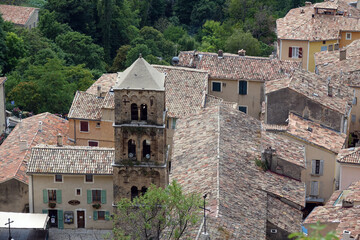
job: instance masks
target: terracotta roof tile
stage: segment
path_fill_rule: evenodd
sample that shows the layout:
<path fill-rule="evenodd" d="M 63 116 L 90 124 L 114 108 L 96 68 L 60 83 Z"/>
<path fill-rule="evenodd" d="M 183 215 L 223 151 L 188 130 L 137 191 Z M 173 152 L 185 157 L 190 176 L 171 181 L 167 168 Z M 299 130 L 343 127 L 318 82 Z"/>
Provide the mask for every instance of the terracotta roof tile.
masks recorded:
<path fill-rule="evenodd" d="M 179 55 L 179 65 L 181 66 L 194 68 L 208 71 L 211 79 L 218 79 L 241 80 L 239 79 L 254 81 L 264 81 L 277 79 L 283 77 L 288 73 L 290 73 L 295 69 L 301 69 L 301 63 L 296 61 L 282 61 L 275 59 L 261 57 L 241 56 L 233 54 L 224 53 L 220 59 L 216 53 L 202 52 L 196 52 L 194 56 L 194 51 L 182 51 Z"/>
<path fill-rule="evenodd" d="M 346 135 L 321 125 L 310 120 L 307 120 L 290 112 L 289 117 L 289 121 L 287 133 L 288 133 L 305 141 L 320 146 L 336 153 L 339 153 L 345 143 L 346 139 Z"/>
<path fill-rule="evenodd" d="M 78 146 L 63 146 L 63 147 L 44 145 L 38 145 L 32 148 L 30 159 L 28 166 L 27 173 L 30 174 L 48 173 L 55 174 L 88 174 L 107 175 L 111 175 L 113 172 L 112 164 L 114 160 L 114 148 L 102 148 Z"/>
<path fill-rule="evenodd" d="M 38 144 L 55 144 L 57 140 L 57 136 L 60 132 L 65 138 L 63 143 L 67 143 L 68 125 L 68 121 L 49 113 L 43 113 L 22 120 L 22 122 L 16 126 L 0 147 L 0 165 L 1 169 L 0 174 L 0 183 L 14 178 L 24 183 L 28 183 L 28 178 L 26 175 L 26 169 L 30 156 L 30 148 Z M 20 141 L 26 141 L 28 146 L 26 150 L 21 150 L 19 142 Z M 42 121 L 42 130 L 39 132 L 39 122 Z"/>
<path fill-rule="evenodd" d="M 101 88 L 101 92 L 109 92 L 112 87 L 114 86 L 117 79 L 117 73 L 107 73 L 105 74 L 104 74 L 87 89 L 86 92 L 90 94 L 96 95 L 98 94 L 97 89 L 98 86 L 102 87 Z"/>
<path fill-rule="evenodd" d="M 355 147 L 357 148 L 353 148 L 341 149 L 337 157 L 337 161 L 343 163 L 349 163 L 356 164 L 360 165 L 360 147 Z"/>
<path fill-rule="evenodd" d="M 266 220 L 267 216 L 266 212 L 267 198 L 269 194 L 276 196 L 281 199 L 286 199 L 300 206 L 305 206 L 305 191 L 303 183 L 276 174 L 269 171 L 265 172 L 255 166 L 255 159 L 261 159 L 261 129 L 259 121 L 230 107 L 220 104 L 202 110 L 197 114 L 179 120 L 174 137 L 174 146 L 172 156 L 172 170 L 170 178 L 175 179 L 181 184 L 185 192 L 207 193 L 210 212 L 209 216 L 219 221 L 225 217 L 241 224 L 239 231 L 241 239 L 265 239 Z M 300 228 L 299 224 L 293 228 Z M 299 216 L 291 216 L 297 219 Z"/>
<path fill-rule="evenodd" d="M 25 25 L 33 13 L 38 10 L 38 8 L 26 7 L 17 6 L 9 5 L 0 5 L 0 14 L 2 14 L 2 18 L 6 21 L 12 22 L 16 24 L 23 25 Z"/>
<path fill-rule="evenodd" d="M 238 107 L 238 103 L 225 101 L 223 99 L 212 95 L 206 94 L 206 102 L 205 106 L 207 107 L 215 105 L 220 105 L 218 104 L 226 105 L 235 109 L 239 108 Z"/>
<path fill-rule="evenodd" d="M 284 88 L 288 88 L 298 93 L 303 95 L 312 100 L 324 106 L 344 114 L 349 110 L 349 103 L 351 103 L 354 96 L 353 90 L 349 86 L 345 84 L 345 79 L 336 77 L 326 77 L 320 76 L 316 74 L 308 72 L 304 70 L 299 70 L 294 72 L 291 76 L 277 80 L 273 81 L 269 81 L 265 83 L 265 94 L 277 91 Z M 329 90 L 328 92 L 329 81 L 332 88 L 332 96 L 328 96 Z"/>
<path fill-rule="evenodd" d="M 102 115 L 101 110 L 102 105 L 103 106 L 104 102 L 104 98 L 100 98 L 96 95 L 90 94 L 86 92 L 77 91 L 74 98 L 71 108 L 70 108 L 68 117 L 70 118 L 83 119 L 96 120 L 100 120 Z"/>

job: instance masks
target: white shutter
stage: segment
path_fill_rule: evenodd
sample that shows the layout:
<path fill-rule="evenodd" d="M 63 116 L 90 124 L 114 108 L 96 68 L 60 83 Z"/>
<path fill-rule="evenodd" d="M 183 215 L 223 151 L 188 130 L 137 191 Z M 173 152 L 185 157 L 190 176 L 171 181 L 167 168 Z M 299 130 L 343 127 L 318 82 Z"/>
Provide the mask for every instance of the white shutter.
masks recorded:
<path fill-rule="evenodd" d="M 312 174 L 316 174 L 316 160 L 312 160 L 312 173 L 311 171 Z"/>
<path fill-rule="evenodd" d="M 311 184 L 311 190 L 310 195 L 313 196 L 318 196 L 319 188 L 319 182 L 315 181 L 312 181 Z"/>
<path fill-rule="evenodd" d="M 322 175 L 323 175 L 324 164 L 324 160 L 320 160 L 320 170 L 319 174 Z"/>

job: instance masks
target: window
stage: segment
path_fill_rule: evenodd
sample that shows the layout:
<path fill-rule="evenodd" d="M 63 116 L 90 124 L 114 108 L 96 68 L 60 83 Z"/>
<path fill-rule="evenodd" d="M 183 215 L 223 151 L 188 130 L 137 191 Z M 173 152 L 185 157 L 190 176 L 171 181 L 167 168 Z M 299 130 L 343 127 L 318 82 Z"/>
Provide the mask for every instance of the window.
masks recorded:
<path fill-rule="evenodd" d="M 289 58 L 302 58 L 302 48 L 300 47 L 289 47 Z"/>
<path fill-rule="evenodd" d="M 353 100 L 352 104 L 355 105 L 357 104 L 357 97 L 354 97 Z"/>
<path fill-rule="evenodd" d="M 172 121 L 171 128 L 174 129 L 176 128 L 176 118 L 172 118 Z"/>
<path fill-rule="evenodd" d="M 130 139 L 128 142 L 128 157 L 131 158 L 136 158 L 136 144 L 134 140 Z"/>
<path fill-rule="evenodd" d="M 62 192 L 61 190 L 49 189 L 43 189 L 43 202 L 46 203 L 50 203 L 48 202 L 55 203 L 61 203 L 62 199 Z"/>
<path fill-rule="evenodd" d="M 88 146 L 94 147 L 98 147 L 99 143 L 98 141 L 88 141 Z"/>
<path fill-rule="evenodd" d="M 324 162 L 323 160 L 312 160 L 312 174 L 317 175 L 321 175 L 323 174 Z"/>
<path fill-rule="evenodd" d="M 351 122 L 354 123 L 356 122 L 356 115 L 352 114 L 351 117 Z"/>
<path fill-rule="evenodd" d="M 310 195 L 313 196 L 318 196 L 319 192 L 319 182 L 317 181 L 311 181 L 311 186 L 309 187 L 311 187 L 310 191 Z"/>
<path fill-rule="evenodd" d="M 80 121 L 80 132 L 88 132 L 89 131 L 88 122 L 86 121 Z"/>
<path fill-rule="evenodd" d="M 144 140 L 143 143 L 143 159 L 149 160 L 151 156 L 149 155 L 151 154 L 150 141 L 146 140 Z"/>
<path fill-rule="evenodd" d="M 55 177 L 55 182 L 62 182 L 62 175 L 56 174 Z"/>
<path fill-rule="evenodd" d="M 138 188 L 136 186 L 132 186 L 131 191 L 131 202 L 134 198 L 138 197 Z"/>
<path fill-rule="evenodd" d="M 138 109 L 137 104 L 133 103 L 132 105 L 131 103 L 131 120 L 138 120 Z"/>
<path fill-rule="evenodd" d="M 101 190 L 92 190 L 92 202 L 101 202 Z"/>
<path fill-rule="evenodd" d="M 247 95 L 247 81 L 239 81 L 239 94 L 242 95 Z"/>
<path fill-rule="evenodd" d="M 98 220 L 105 220 L 105 211 L 98 211 Z"/>
<path fill-rule="evenodd" d="M 346 40 L 351 40 L 352 36 L 352 34 L 350 33 L 346 33 Z"/>
<path fill-rule="evenodd" d="M 146 191 L 147 193 L 147 189 L 144 185 L 141 190 L 141 194 L 144 195 L 145 195 Z"/>
<path fill-rule="evenodd" d="M 326 44 L 326 41 L 323 41 L 323 44 Z"/>
<path fill-rule="evenodd" d="M 217 92 L 221 92 L 221 82 L 214 82 L 213 80 L 212 85 L 212 91 Z"/>
<path fill-rule="evenodd" d="M 56 190 L 48 190 L 48 198 L 49 202 L 56 202 Z"/>
<path fill-rule="evenodd" d="M 98 122 L 96 124 L 96 128 L 100 128 L 101 124 L 102 123 Z"/>
<path fill-rule="evenodd" d="M 147 119 L 147 106 L 146 104 L 142 104 L 141 106 L 140 119 L 146 121 Z"/>
<path fill-rule="evenodd" d="M 245 106 L 239 106 L 239 111 L 240 111 L 246 114 L 247 112 L 247 107 Z"/>
<path fill-rule="evenodd" d="M 93 214 L 93 219 L 94 221 L 101 220 L 110 220 L 110 212 L 108 211 L 94 211 Z"/>
<path fill-rule="evenodd" d="M 322 46 L 321 49 L 321 51 L 327 51 L 327 46 Z"/>
<path fill-rule="evenodd" d="M 106 204 L 106 190 L 102 190 L 95 189 L 91 190 L 87 190 L 87 202 L 88 204 L 97 203 Z"/>
<path fill-rule="evenodd" d="M 93 175 L 91 174 L 86 174 L 85 177 L 85 182 L 93 182 Z"/>
<path fill-rule="evenodd" d="M 76 191 L 76 196 L 81 196 L 81 188 L 77 188 Z"/>

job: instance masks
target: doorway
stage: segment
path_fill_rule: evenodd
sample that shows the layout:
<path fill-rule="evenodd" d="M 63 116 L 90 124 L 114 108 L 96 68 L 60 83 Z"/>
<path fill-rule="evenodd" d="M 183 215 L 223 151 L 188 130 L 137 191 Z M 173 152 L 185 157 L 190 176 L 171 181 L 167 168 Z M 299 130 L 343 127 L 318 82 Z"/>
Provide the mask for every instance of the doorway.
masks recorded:
<path fill-rule="evenodd" d="M 77 211 L 77 227 L 80 228 L 85 228 L 85 212 L 83 211 Z"/>
<path fill-rule="evenodd" d="M 58 211 L 56 210 L 49 210 L 48 213 L 48 215 L 50 219 L 50 227 L 53 227 L 58 228 Z"/>

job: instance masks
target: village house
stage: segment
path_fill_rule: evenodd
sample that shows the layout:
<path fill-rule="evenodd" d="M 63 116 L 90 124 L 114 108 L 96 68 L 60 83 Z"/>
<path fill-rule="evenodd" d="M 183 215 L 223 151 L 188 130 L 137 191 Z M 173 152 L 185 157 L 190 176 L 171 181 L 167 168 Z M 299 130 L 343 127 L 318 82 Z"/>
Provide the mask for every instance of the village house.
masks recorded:
<path fill-rule="evenodd" d="M 345 0 L 325 0 L 324 2 L 313 4 L 310 2 L 305 2 L 305 6 L 292 9 L 288 12 L 284 18 L 281 18 L 276 21 L 277 29 L 277 55 L 280 60 L 294 60 L 299 61 L 304 69 L 313 72 L 315 71 L 315 67 L 314 54 L 321 51 L 332 50 L 337 50 L 349 44 L 353 41 L 360 38 L 359 29 L 360 31 L 360 10 L 351 6 Z"/>
<path fill-rule="evenodd" d="M 336 231 L 336 235 L 343 240 L 360 240 L 360 227 L 359 223 L 360 215 L 360 180 L 350 185 L 348 188 L 334 192 L 330 199 L 325 206 L 320 206 L 314 209 L 308 217 L 304 220 L 304 226 L 310 234 L 314 230 L 309 226 L 318 223 L 327 226 L 319 232 L 324 235 L 330 231 Z"/>
<path fill-rule="evenodd" d="M 265 171 L 255 163 L 262 160 L 262 149 L 269 147 L 267 145 L 261 146 L 261 122 L 233 108 L 220 103 L 203 109 L 197 114 L 180 119 L 174 137 L 174 146 L 172 156 L 172 171 L 170 175 L 170 180 L 177 180 L 185 192 L 195 192 L 206 196 L 207 207 L 206 230 L 211 239 L 285 239 L 290 232 L 300 231 L 302 218 L 302 209 L 305 205 L 305 191 L 304 184 L 293 178 L 270 171 Z M 295 169 L 300 169 L 304 161 L 301 154 L 290 155 L 285 153 L 286 149 L 281 149 L 278 143 L 279 158 L 289 158 L 294 161 Z M 205 227 L 204 222 L 192 231 L 186 234 L 192 239 L 198 239 Z M 292 149 L 301 150 L 301 146 L 295 143 Z"/>
<path fill-rule="evenodd" d="M 295 69 L 299 69 L 301 66 L 298 62 L 290 61 L 282 61 L 272 58 L 257 57 L 245 56 L 245 50 L 239 51 L 238 55 L 234 54 L 224 53 L 220 49 L 218 53 L 200 52 L 194 51 L 183 51 L 179 53 L 179 66 L 204 70 L 209 72 L 208 85 L 208 94 L 217 97 L 224 99 L 225 101 L 237 103 L 239 110 L 257 119 L 260 119 L 261 105 L 264 100 L 264 82 L 284 77 Z"/>
<path fill-rule="evenodd" d="M 10 5 L 1 5 L 0 3 L 0 14 L 1 14 L 4 21 L 12 22 L 16 25 L 30 29 L 36 27 L 37 27 L 39 19 L 38 15 L 39 11 L 39 9 L 38 8 L 26 7 Z"/>
<path fill-rule="evenodd" d="M 110 216 L 113 210 L 112 164 L 114 160 L 114 148 L 95 148 L 80 146 L 64 146 L 62 136 L 58 134 L 57 145 L 38 145 L 32 148 L 31 155 L 27 170 L 27 174 L 29 179 L 29 207 L 31 213 L 47 213 L 50 219 L 49 223 L 50 227 L 70 229 L 75 228 L 111 229 L 113 225 Z"/>
<path fill-rule="evenodd" d="M 340 165 L 339 189 L 344 190 L 348 188 L 353 182 L 360 181 L 360 160 L 359 156 L 360 152 L 360 148 L 358 147 L 354 148 L 342 149 L 339 153 L 337 159 L 337 161 Z"/>
<path fill-rule="evenodd" d="M 5 85 L 6 77 L 0 77 L 0 136 L 7 128 L 6 110 L 5 105 Z"/>
<path fill-rule="evenodd" d="M 305 118 L 321 124 L 342 133 L 348 133 L 349 126 L 348 121 L 351 111 L 354 94 L 352 90 L 347 85 L 342 83 L 341 79 L 331 78 L 326 78 L 303 70 L 299 70 L 288 76 L 282 79 L 266 82 L 265 91 L 265 124 L 286 125 L 288 120 L 289 113 L 293 112 Z"/>
<path fill-rule="evenodd" d="M 68 121 L 49 113 L 43 113 L 22 120 L 14 129 L 0 147 L 0 164 L 1 168 L 0 175 L 0 211 L 23 212 L 29 212 L 29 190 L 28 186 L 29 182 L 29 178 L 26 174 L 26 170 L 30 156 L 31 148 L 38 144 L 55 144 L 59 133 L 65 137 L 65 143 L 68 130 Z"/>

